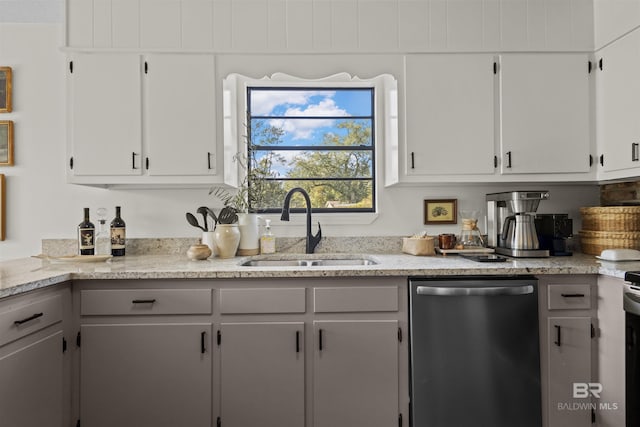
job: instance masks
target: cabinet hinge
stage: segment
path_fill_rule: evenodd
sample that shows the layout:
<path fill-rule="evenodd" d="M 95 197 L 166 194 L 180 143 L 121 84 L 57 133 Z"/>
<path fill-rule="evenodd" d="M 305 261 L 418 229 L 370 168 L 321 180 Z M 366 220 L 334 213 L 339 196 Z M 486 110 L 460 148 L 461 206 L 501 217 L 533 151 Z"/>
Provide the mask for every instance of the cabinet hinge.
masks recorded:
<path fill-rule="evenodd" d="M 82 333 L 78 332 L 76 338 L 76 345 L 77 347 L 81 347 L 81 334 Z"/>
<path fill-rule="evenodd" d="M 398 419 L 398 427 L 402 427 L 403 425 L 403 419 L 402 414 L 399 414 Z"/>
<path fill-rule="evenodd" d="M 62 351 L 64 354 L 67 350 L 67 343 L 66 338 L 63 337 L 62 340 Z"/>
<path fill-rule="evenodd" d="M 146 60 L 144 63 L 144 73 L 147 74 L 148 74 L 148 63 Z"/>
<path fill-rule="evenodd" d="M 69 64 L 69 70 L 72 75 L 73 72 L 73 61 L 70 61 Z"/>
<path fill-rule="evenodd" d="M 217 345 L 220 346 L 221 344 L 221 332 L 219 329 L 217 332 Z"/>
<path fill-rule="evenodd" d="M 496 75 L 498 70 L 498 67 L 497 62 L 494 61 L 493 64 L 493 71 L 494 75 Z"/>
<path fill-rule="evenodd" d="M 221 427 L 221 418 L 219 417 L 217 417 L 216 424 L 217 427 Z"/>
<path fill-rule="evenodd" d="M 497 168 L 498 166 L 498 157 L 496 156 L 495 155 L 493 160 L 494 168 Z"/>
<path fill-rule="evenodd" d="M 604 154 L 600 155 L 599 160 L 600 165 L 603 166 L 604 166 L 604 155 L 602 155 Z"/>
<path fill-rule="evenodd" d="M 591 408 L 591 422 L 592 424 L 596 422 L 596 418 L 595 409 Z"/>
<path fill-rule="evenodd" d="M 69 165 L 71 170 L 73 170 L 74 165 L 74 161 L 73 157 L 70 157 Z"/>
<path fill-rule="evenodd" d="M 398 328 L 397 337 L 398 337 L 398 341 L 401 342 L 403 341 L 403 337 L 402 330 L 399 326 Z"/>
<path fill-rule="evenodd" d="M 603 58 L 600 58 L 598 62 L 598 66 L 601 71 L 603 71 Z"/>

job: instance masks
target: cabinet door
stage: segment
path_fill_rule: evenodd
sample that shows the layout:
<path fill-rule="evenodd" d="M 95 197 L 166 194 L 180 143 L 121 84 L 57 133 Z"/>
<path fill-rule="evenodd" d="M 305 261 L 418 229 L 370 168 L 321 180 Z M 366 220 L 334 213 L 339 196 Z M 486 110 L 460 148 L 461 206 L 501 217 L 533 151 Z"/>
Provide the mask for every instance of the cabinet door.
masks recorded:
<path fill-rule="evenodd" d="M 549 427 L 577 427 L 591 425 L 591 411 L 589 406 L 592 402 L 590 396 L 586 398 L 573 396 L 574 383 L 591 383 L 591 317 L 549 317 L 548 322 L 548 353 L 549 375 L 548 381 L 549 393 Z"/>
<path fill-rule="evenodd" d="M 63 373 L 62 332 L 57 332 L 45 338 L 22 348 L 17 351 L 0 358 L 0 424 L 4 426 L 35 427 L 49 426 L 54 427 L 63 427 Z"/>
<path fill-rule="evenodd" d="M 634 168 L 640 166 L 640 160 L 633 144 L 640 143 L 640 104 L 638 100 L 640 96 L 640 46 L 640 33 L 636 31 L 624 37 L 602 50 L 602 70 L 598 70 L 598 95 L 599 107 L 598 114 L 599 144 L 603 154 L 603 171 L 613 171 Z"/>
<path fill-rule="evenodd" d="M 141 105 L 140 60 L 137 54 L 76 54 L 73 59 L 69 74 L 70 88 L 71 137 L 74 175 L 139 175 L 141 171 Z"/>
<path fill-rule="evenodd" d="M 145 109 L 146 115 L 145 138 L 149 147 L 149 175 L 209 175 L 215 173 L 215 150 L 216 146 L 215 123 L 216 112 L 215 95 L 215 72 L 213 55 L 185 55 L 157 54 L 146 57 L 145 76 Z"/>
<path fill-rule="evenodd" d="M 385 427 L 397 425 L 399 412 L 398 395 L 398 321 L 314 321 L 314 344 L 313 411 L 314 427 Z"/>
<path fill-rule="evenodd" d="M 304 402 L 305 398 L 304 375 L 304 325 L 301 321 L 291 323 L 229 323 L 221 325 L 221 422 L 226 427 L 245 427 L 250 426 L 273 427 L 299 427 L 305 424 Z"/>
<path fill-rule="evenodd" d="M 210 427 L 212 423 L 212 387 L 211 324 L 106 324 L 106 325 L 81 325 L 82 346 L 81 350 L 80 413 L 83 427 L 139 427 L 143 426 L 164 427 L 186 426 L 195 427 Z"/>
<path fill-rule="evenodd" d="M 494 174 L 494 92 L 493 55 L 408 55 L 406 59 L 406 79 L 405 86 L 406 108 L 406 146 L 407 162 L 406 170 L 408 175 Z"/>
<path fill-rule="evenodd" d="M 526 173 L 573 173 L 588 172 L 590 168 L 590 109 L 588 59 L 587 54 L 510 54 L 501 56 L 500 72 L 501 88 L 501 172 L 505 174 Z"/>

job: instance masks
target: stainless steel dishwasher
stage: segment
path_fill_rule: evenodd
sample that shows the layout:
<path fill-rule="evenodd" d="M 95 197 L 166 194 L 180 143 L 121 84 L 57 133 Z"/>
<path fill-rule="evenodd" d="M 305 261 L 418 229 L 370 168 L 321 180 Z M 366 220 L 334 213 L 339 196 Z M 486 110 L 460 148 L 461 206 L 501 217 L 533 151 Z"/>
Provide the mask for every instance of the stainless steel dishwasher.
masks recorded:
<path fill-rule="evenodd" d="M 542 425 L 541 400 L 537 280 L 531 277 L 457 277 L 441 279 L 421 278 L 410 278 L 411 425 L 416 427 L 538 427 Z"/>

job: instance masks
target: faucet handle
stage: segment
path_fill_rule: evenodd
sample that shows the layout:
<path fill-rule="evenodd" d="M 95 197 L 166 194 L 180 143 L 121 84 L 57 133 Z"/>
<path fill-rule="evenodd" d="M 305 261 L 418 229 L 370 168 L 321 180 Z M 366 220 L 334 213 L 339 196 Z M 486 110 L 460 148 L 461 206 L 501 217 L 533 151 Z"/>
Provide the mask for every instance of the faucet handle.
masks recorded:
<path fill-rule="evenodd" d="M 318 240 L 318 243 L 321 240 L 322 236 L 322 232 L 320 222 L 318 222 L 318 231 L 315 236 Z"/>

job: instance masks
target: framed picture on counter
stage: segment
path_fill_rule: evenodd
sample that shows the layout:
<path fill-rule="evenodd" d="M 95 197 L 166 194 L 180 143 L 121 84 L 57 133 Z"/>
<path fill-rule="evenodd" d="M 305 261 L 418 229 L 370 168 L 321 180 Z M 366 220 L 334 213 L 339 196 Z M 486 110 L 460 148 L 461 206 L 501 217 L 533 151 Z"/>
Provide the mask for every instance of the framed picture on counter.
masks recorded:
<path fill-rule="evenodd" d="M 0 121 L 0 166 L 11 166 L 14 164 L 13 147 L 13 121 Z"/>
<path fill-rule="evenodd" d="M 432 200 L 424 200 L 424 224 L 438 225 L 439 224 L 457 224 L 457 199 L 434 199 Z"/>
<path fill-rule="evenodd" d="M 12 104 L 11 100 L 12 96 L 12 71 L 10 67 L 0 67 L 0 113 L 6 113 L 12 111 Z"/>
<path fill-rule="evenodd" d="M 5 223 L 6 201 L 5 180 L 4 174 L 0 174 L 0 241 L 5 241 L 5 232 L 6 228 Z"/>

